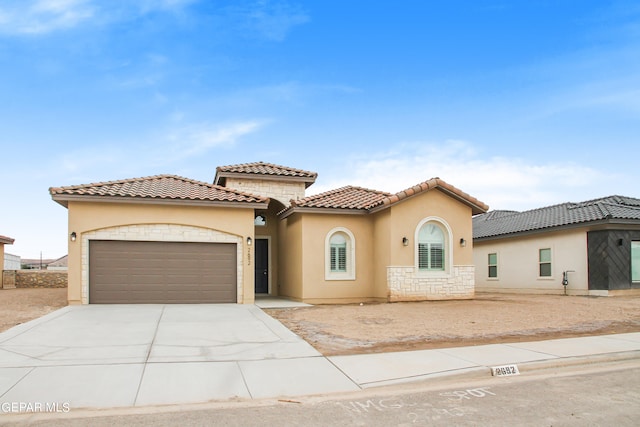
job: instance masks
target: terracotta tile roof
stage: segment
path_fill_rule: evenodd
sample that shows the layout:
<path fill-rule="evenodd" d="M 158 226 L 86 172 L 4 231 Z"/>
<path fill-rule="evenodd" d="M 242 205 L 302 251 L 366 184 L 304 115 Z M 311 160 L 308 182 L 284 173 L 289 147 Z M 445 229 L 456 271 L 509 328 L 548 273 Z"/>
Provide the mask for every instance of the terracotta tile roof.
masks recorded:
<path fill-rule="evenodd" d="M 620 220 L 640 224 L 640 199 L 614 195 L 577 203 L 564 203 L 522 212 L 512 211 L 493 211 L 473 218 L 473 229 L 474 239 L 486 239 L 494 237 L 502 237 L 518 233 L 539 231 L 602 221 L 613 221 Z"/>
<path fill-rule="evenodd" d="M 16 239 L 11 238 L 6 236 L 0 235 L 0 244 L 13 244 L 15 240 Z"/>
<path fill-rule="evenodd" d="M 287 180 L 295 180 L 305 182 L 307 187 L 314 183 L 318 173 L 288 167 L 264 162 L 255 162 L 253 163 L 248 163 L 225 166 L 220 166 L 216 168 L 216 175 L 214 179 L 214 184 L 225 185 L 225 177 L 243 175 L 258 178 L 277 178 Z"/>
<path fill-rule="evenodd" d="M 174 175 L 158 175 L 145 177 L 64 187 L 53 187 L 49 189 L 52 198 L 59 203 L 66 207 L 68 200 L 81 198 L 83 199 L 102 198 L 135 199 L 155 201 L 186 201 L 222 203 L 238 203 L 261 204 L 268 203 L 268 198 L 250 194 L 219 186 Z"/>
<path fill-rule="evenodd" d="M 376 205 L 385 198 L 391 196 L 391 194 L 384 192 L 353 186 L 346 186 L 340 188 L 312 196 L 297 200 L 291 200 L 291 207 L 320 208 L 343 209 L 349 209 L 366 210 Z"/>
<path fill-rule="evenodd" d="M 454 198 L 471 207 L 474 215 L 488 211 L 488 206 L 451 185 L 438 178 L 434 178 L 394 194 L 352 186 L 347 186 L 303 199 L 291 201 L 291 206 L 280 213 L 285 217 L 297 209 L 316 208 L 360 210 L 364 213 L 371 213 L 385 209 L 410 197 L 436 188 Z"/>
<path fill-rule="evenodd" d="M 382 200 L 375 210 L 386 208 L 407 198 L 418 194 L 422 192 L 437 189 L 455 198 L 471 207 L 474 215 L 486 212 L 489 208 L 486 204 L 455 187 L 436 177 L 428 180 L 390 196 Z"/>

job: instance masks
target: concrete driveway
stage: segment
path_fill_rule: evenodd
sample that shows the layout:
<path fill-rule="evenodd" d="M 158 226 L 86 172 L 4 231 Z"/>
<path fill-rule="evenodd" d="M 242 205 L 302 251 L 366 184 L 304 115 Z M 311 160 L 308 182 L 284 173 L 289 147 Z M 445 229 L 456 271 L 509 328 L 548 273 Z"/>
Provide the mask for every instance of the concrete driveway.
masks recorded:
<path fill-rule="evenodd" d="M 303 340 L 255 306 L 232 304 L 199 305 L 103 305 L 69 306 L 0 334 L 0 402 L 65 403 L 72 408 L 134 406 L 199 402 L 237 397 L 253 398 L 360 390 L 358 386 Z"/>

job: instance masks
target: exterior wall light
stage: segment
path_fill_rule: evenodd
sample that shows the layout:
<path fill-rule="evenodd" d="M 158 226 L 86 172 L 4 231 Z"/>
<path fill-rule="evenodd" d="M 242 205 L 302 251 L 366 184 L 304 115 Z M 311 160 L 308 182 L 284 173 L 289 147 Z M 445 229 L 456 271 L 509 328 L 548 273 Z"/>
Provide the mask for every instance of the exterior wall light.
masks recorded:
<path fill-rule="evenodd" d="M 251 237 L 247 237 L 246 241 L 248 246 L 251 246 L 252 244 L 252 239 Z"/>
<path fill-rule="evenodd" d="M 75 242 L 77 238 L 77 235 L 75 231 L 70 234 L 70 240 L 71 242 Z"/>
<path fill-rule="evenodd" d="M 460 238 L 460 245 L 461 247 L 465 247 L 466 245 L 466 240 L 464 238 Z"/>
<path fill-rule="evenodd" d="M 402 240 L 403 247 L 404 246 L 408 246 L 409 242 L 409 239 L 407 237 L 403 237 Z"/>

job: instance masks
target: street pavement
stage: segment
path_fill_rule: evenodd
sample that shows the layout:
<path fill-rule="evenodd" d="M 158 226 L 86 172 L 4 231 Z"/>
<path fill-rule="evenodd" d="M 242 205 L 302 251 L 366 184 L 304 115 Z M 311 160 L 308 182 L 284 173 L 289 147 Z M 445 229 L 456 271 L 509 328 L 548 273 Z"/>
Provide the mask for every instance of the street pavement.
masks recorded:
<path fill-rule="evenodd" d="M 247 400 L 269 398 L 292 398 L 296 396 L 351 392 L 373 387 L 451 376 L 482 378 L 491 376 L 491 367 L 514 365 L 524 374 L 528 370 L 554 366 L 603 362 L 609 360 L 640 360 L 640 333 L 632 333 L 505 344 L 496 344 L 433 350 L 325 357 L 255 305 L 105 305 L 69 306 L 0 334 L 0 416 L 22 412 L 45 412 L 60 407 L 62 411 L 83 408 L 120 408 L 230 400 Z"/>

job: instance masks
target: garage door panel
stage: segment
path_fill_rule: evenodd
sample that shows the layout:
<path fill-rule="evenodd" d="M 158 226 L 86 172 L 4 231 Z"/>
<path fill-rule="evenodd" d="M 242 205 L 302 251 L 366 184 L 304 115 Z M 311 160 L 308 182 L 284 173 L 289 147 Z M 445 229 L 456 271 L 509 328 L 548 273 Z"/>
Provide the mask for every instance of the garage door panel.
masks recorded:
<path fill-rule="evenodd" d="M 196 303 L 237 302 L 236 244 L 219 243 L 110 241 L 91 240 L 89 246 L 89 303 Z"/>

